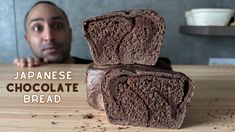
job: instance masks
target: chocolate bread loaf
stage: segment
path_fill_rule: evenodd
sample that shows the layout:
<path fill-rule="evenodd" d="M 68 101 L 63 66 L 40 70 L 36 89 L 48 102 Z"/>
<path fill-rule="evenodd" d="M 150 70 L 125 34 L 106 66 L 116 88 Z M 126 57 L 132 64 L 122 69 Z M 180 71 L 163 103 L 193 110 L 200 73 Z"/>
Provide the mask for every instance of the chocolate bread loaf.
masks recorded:
<path fill-rule="evenodd" d="M 125 68 L 129 69 L 133 68 L 137 68 L 145 70 L 152 70 L 159 69 L 172 70 L 171 63 L 169 59 L 168 58 L 160 57 L 155 65 L 155 66 L 136 65 L 110 65 L 102 66 L 92 63 L 88 66 L 86 74 L 87 92 L 87 101 L 89 105 L 96 109 L 100 110 L 104 110 L 103 95 L 102 97 L 101 88 L 102 80 L 109 71 L 116 68 Z"/>
<path fill-rule="evenodd" d="M 161 70 L 157 69 L 148 71 L 140 68 L 116 68 L 107 73 L 105 77 L 101 88 L 103 96 L 104 103 L 106 114 L 110 123 L 122 125 L 125 124 L 137 126 L 151 127 L 164 128 L 178 128 L 182 125 L 186 112 L 186 106 L 191 100 L 193 93 L 194 88 L 191 80 L 187 76 L 182 73 L 170 71 Z"/>
<path fill-rule="evenodd" d="M 160 53 L 160 48 L 162 44 L 164 31 L 165 28 L 163 18 L 156 12 L 152 10 L 142 10 L 138 10 L 122 11 L 116 11 L 92 18 L 88 20 L 84 21 L 83 28 L 83 33 L 88 43 L 91 53 L 93 59 L 95 63 L 100 65 L 115 64 L 134 64 L 153 65 L 156 63 Z"/>

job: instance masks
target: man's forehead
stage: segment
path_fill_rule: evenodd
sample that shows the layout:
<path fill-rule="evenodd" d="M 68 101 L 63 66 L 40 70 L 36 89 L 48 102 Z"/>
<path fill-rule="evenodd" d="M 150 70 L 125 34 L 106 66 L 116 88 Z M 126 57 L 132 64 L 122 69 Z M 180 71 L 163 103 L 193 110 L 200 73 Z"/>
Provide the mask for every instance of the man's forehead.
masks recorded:
<path fill-rule="evenodd" d="M 27 19 L 28 22 L 32 20 L 33 19 L 41 18 L 44 19 L 50 19 L 56 17 L 61 17 L 63 21 L 64 19 L 65 21 L 65 17 L 61 11 L 56 7 L 52 5 L 46 3 L 42 3 L 40 4 L 39 4 L 32 8 L 31 11 L 30 11 L 28 16 Z"/>

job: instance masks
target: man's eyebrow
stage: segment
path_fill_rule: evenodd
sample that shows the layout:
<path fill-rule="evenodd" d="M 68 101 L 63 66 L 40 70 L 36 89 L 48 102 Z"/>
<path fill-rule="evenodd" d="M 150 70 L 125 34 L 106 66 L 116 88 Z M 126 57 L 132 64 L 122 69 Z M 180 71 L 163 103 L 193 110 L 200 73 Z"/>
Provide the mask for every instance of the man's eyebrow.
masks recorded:
<path fill-rule="evenodd" d="M 30 23 L 37 21 L 45 21 L 45 19 L 41 18 L 35 18 L 31 20 Z M 54 16 L 49 19 L 58 20 L 65 20 L 60 16 Z"/>
<path fill-rule="evenodd" d="M 35 18 L 31 20 L 30 19 L 30 23 L 37 21 L 44 21 L 44 19 L 42 18 Z"/>
<path fill-rule="evenodd" d="M 57 20 L 65 20 L 60 16 L 53 16 L 55 17 L 51 17 L 50 19 Z"/>

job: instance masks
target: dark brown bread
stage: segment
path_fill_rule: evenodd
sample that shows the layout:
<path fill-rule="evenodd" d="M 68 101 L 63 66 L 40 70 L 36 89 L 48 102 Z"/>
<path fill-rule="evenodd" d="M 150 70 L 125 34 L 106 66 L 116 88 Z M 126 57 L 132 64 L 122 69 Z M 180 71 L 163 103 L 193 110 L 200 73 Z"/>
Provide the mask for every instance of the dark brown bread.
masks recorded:
<path fill-rule="evenodd" d="M 85 37 L 88 42 L 92 57 L 95 63 L 100 65 L 115 64 L 134 64 L 153 65 L 156 63 L 160 53 L 160 48 L 162 44 L 164 31 L 164 22 L 162 17 L 156 12 L 152 10 L 142 10 L 138 10 L 122 11 L 116 11 L 92 18 L 88 20 L 84 21 L 83 32 Z"/>
<path fill-rule="evenodd" d="M 137 68 L 144 70 L 150 70 L 159 69 L 172 70 L 171 63 L 169 59 L 168 58 L 160 57 L 158 60 L 156 65 L 154 66 L 136 65 L 112 65 L 102 66 L 92 63 L 88 66 L 86 74 L 87 92 L 87 101 L 89 105 L 96 109 L 100 110 L 104 110 L 103 95 L 102 97 L 101 88 L 102 80 L 109 71 L 116 68 L 122 68 L 131 69 L 139 67 Z"/>
<path fill-rule="evenodd" d="M 182 73 L 169 71 L 160 70 L 148 71 L 137 68 L 127 69 L 121 68 L 117 68 L 110 71 L 105 77 L 101 88 L 103 96 L 104 103 L 106 114 L 110 123 L 122 125 L 125 124 L 137 126 L 151 127 L 164 128 L 178 128 L 182 125 L 186 112 L 186 106 L 191 100 L 193 93 L 193 89 L 194 89 L 192 81 L 188 77 Z"/>

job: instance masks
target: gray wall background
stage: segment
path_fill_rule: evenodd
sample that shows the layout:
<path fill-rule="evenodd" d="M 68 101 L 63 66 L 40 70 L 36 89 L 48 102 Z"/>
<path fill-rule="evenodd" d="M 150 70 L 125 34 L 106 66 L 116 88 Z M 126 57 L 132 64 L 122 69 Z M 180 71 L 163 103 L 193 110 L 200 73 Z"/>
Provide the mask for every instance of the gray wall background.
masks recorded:
<path fill-rule="evenodd" d="M 83 20 L 98 15 L 111 11 L 116 10 L 130 9 L 147 8 L 153 9 L 159 12 L 164 17 L 166 29 L 163 46 L 161 50 L 161 55 L 170 58 L 173 64 L 208 64 L 209 57 L 218 57 L 235 58 L 235 37 L 220 37 L 185 35 L 179 33 L 179 26 L 185 24 L 184 12 L 193 8 L 235 8 L 235 0 L 50 0 L 58 5 L 63 9 L 64 9 L 68 16 L 73 30 L 73 38 L 71 54 L 81 58 L 91 58 L 88 47 L 82 35 L 81 27 Z M 16 20 L 16 26 L 14 23 L 14 7 L 13 0 L 0 0 L 0 63 L 12 63 L 13 60 L 18 54 L 20 57 L 32 55 L 32 54 L 24 38 L 23 20 L 25 15 L 28 10 L 37 0 L 15 0 Z M 15 26 L 18 32 L 16 33 Z M 15 42 L 18 41 L 18 46 Z"/>

